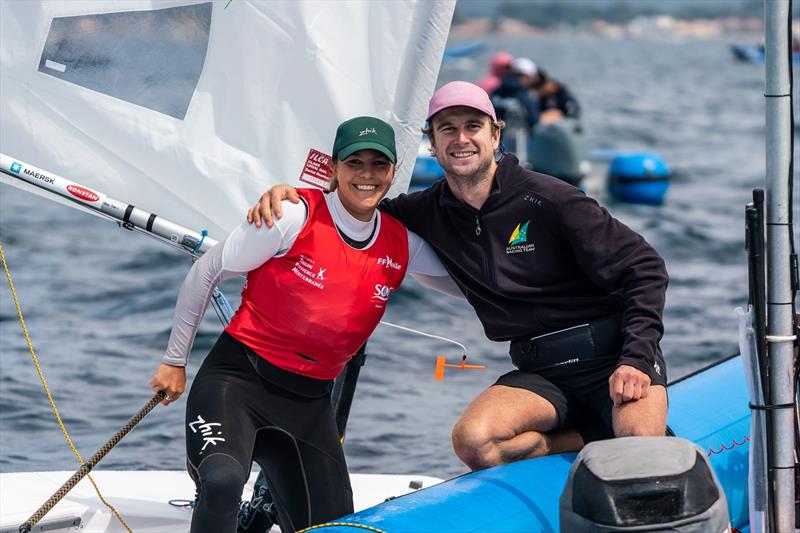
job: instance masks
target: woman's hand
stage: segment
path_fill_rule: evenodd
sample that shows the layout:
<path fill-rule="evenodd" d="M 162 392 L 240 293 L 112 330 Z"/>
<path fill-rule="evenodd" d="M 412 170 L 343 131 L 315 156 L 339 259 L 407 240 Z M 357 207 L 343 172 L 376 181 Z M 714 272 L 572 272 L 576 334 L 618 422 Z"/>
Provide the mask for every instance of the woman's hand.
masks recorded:
<path fill-rule="evenodd" d="M 286 184 L 274 186 L 262 195 L 258 203 L 248 210 L 247 215 L 247 219 L 248 223 L 253 224 L 260 228 L 263 222 L 270 229 L 273 225 L 273 212 L 276 219 L 282 218 L 281 201 L 286 199 L 295 204 L 300 202 L 299 196 L 295 188 Z"/>
<path fill-rule="evenodd" d="M 166 406 L 179 398 L 185 390 L 186 376 L 184 367 L 174 366 L 162 363 L 157 369 L 150 383 L 151 388 L 155 392 L 163 391 L 167 394 L 161 404 Z"/>

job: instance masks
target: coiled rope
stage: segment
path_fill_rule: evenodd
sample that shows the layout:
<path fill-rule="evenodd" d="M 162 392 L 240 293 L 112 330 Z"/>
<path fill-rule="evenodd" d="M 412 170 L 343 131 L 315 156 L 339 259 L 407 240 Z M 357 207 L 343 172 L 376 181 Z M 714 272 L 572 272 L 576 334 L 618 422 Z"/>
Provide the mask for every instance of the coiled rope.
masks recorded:
<path fill-rule="evenodd" d="M 42 370 L 40 366 L 29 336 L 16 292 L 12 280 L 10 272 L 4 254 L 4 249 L 2 243 L 0 243 L 0 256 L 8 283 L 25 339 L 31 355 L 33 362 L 54 415 L 64 437 L 69 446 L 81 465 L 85 465 L 84 460 L 73 443 L 61 418 Z M 86 475 L 92 484 L 97 495 L 101 501 L 114 515 L 117 519 L 129 533 L 133 533 L 131 529 L 114 506 L 105 499 L 95 481 L 90 475 Z"/>

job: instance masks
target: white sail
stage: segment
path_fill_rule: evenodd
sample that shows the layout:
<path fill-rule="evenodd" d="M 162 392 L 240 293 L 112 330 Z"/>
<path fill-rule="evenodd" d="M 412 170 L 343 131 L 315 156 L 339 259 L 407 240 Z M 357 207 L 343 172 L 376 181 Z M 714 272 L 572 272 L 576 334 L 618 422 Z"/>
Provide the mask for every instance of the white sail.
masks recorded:
<path fill-rule="evenodd" d="M 393 124 L 397 134 L 399 167 L 393 193 L 406 190 L 417 151 L 426 107 L 434 88 L 455 2 L 433 2 L 425 0 L 331 1 L 166 0 L 18 1 L 0 1 L 0 152 L 193 228 L 206 228 L 217 239 L 242 220 L 244 211 L 268 186 L 286 181 L 297 185 L 315 183 L 315 161 L 306 162 L 312 149 L 328 155 L 337 124 L 356 115 L 376 115 Z"/>

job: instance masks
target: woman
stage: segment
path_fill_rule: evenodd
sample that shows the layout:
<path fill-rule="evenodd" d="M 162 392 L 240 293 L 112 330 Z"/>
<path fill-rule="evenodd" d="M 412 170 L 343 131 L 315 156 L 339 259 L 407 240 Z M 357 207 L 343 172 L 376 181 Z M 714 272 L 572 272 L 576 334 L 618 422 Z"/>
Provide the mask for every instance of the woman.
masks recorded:
<path fill-rule="evenodd" d="M 189 393 L 186 417 L 187 467 L 196 484 L 198 499 L 192 520 L 191 532 L 235 532 L 239 500 L 253 460 L 259 463 L 275 500 L 281 531 L 294 531 L 353 512 L 352 492 L 330 400 L 332 381 L 379 323 L 390 293 L 400 285 L 406 270 L 439 279 L 446 274 L 430 248 L 392 217 L 375 211 L 393 181 L 396 158 L 394 133 L 390 125 L 373 117 L 357 117 L 339 125 L 334 143 L 334 177 L 328 194 L 312 188 L 299 191 L 304 202 L 285 205 L 283 218 L 272 228 L 257 229 L 245 222 L 205 255 L 190 270 L 180 292 L 168 349 L 150 384 L 154 391 L 166 391 L 165 405 L 177 399 L 185 388 L 185 365 L 198 326 L 215 287 L 222 279 L 247 273 L 241 305 L 200 368 Z"/>

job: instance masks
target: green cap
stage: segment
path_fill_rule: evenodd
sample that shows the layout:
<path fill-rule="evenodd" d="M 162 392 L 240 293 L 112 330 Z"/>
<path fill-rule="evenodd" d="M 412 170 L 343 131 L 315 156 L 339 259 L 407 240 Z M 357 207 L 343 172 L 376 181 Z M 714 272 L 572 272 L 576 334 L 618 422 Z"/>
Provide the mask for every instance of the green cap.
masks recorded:
<path fill-rule="evenodd" d="M 394 131 L 391 125 L 374 117 L 363 116 L 347 120 L 338 126 L 333 148 L 333 157 L 341 161 L 359 150 L 370 149 L 378 151 L 385 155 L 392 163 L 396 163 L 396 152 Z"/>

